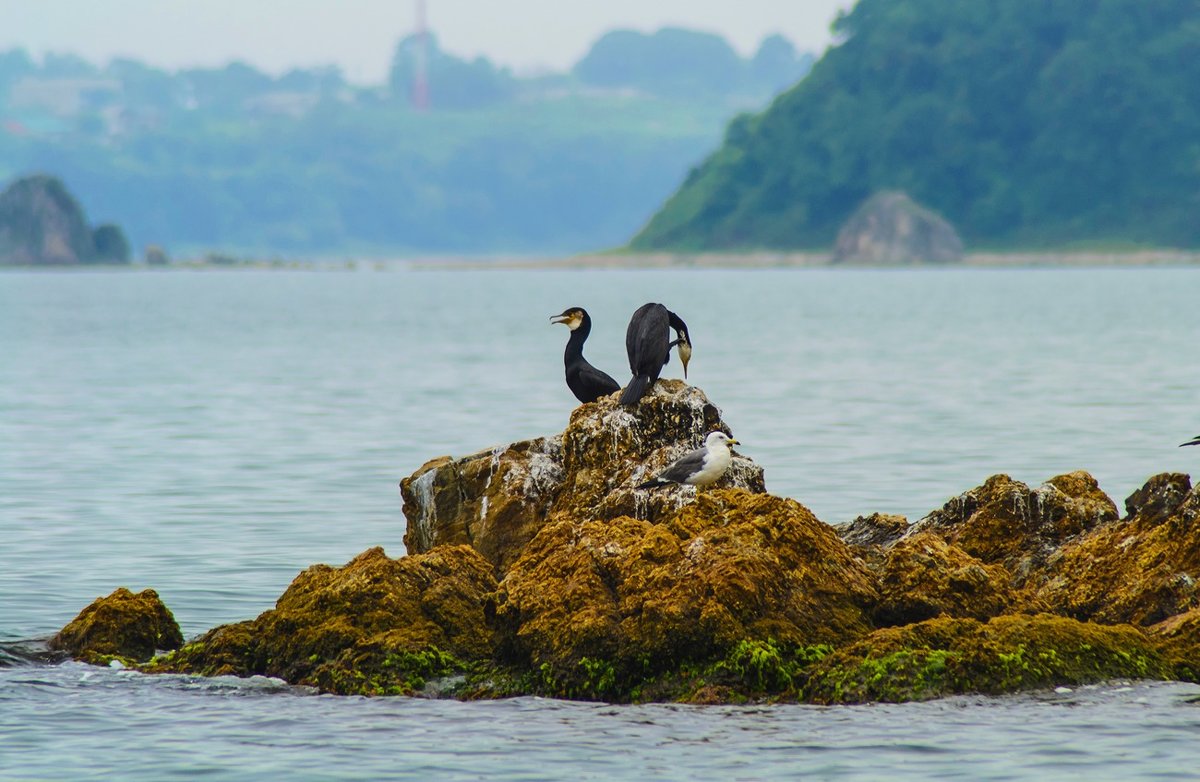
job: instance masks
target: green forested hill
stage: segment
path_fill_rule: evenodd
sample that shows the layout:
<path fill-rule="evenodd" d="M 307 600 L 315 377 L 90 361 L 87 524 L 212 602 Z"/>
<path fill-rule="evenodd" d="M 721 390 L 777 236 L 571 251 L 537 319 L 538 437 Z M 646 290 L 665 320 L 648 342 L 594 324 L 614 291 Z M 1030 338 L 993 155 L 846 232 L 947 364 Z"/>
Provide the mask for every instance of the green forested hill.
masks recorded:
<path fill-rule="evenodd" d="M 690 174 L 679 190 L 631 243 L 634 248 L 816 247 L 830 244 L 843 220 L 873 191 L 896 188 L 947 216 L 970 244 L 998 247 L 1107 243 L 1200 246 L 1200 2 L 1196 0 L 862 0 L 835 27 L 844 41 L 821 58 L 807 78 L 758 115 L 739 117 L 729 125 L 723 146 Z"/>

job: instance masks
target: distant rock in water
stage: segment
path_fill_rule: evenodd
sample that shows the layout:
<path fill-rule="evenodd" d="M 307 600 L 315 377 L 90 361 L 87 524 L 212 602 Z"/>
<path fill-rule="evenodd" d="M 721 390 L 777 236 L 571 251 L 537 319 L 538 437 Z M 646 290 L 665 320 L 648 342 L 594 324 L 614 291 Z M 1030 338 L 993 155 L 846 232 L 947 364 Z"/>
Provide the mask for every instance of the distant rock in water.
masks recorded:
<path fill-rule="evenodd" d="M 126 263 L 130 261 L 131 252 L 129 243 L 122 229 L 114 224 L 103 224 L 96 227 L 92 233 L 95 250 L 94 261 L 100 263 Z"/>
<path fill-rule="evenodd" d="M 129 244 L 120 228 L 110 224 L 102 225 L 93 230 L 88 226 L 83 209 L 59 179 L 45 175 L 34 175 L 17 180 L 0 194 L 0 265 L 70 265 L 90 263 L 125 263 L 129 261 Z"/>
<path fill-rule="evenodd" d="M 939 215 L 919 205 L 903 192 L 885 191 L 873 195 L 852 215 L 839 232 L 835 245 L 833 260 L 837 263 L 907 264 L 924 262 L 949 263 L 960 261 L 963 253 L 963 243 L 953 227 Z"/>
<path fill-rule="evenodd" d="M 158 245 L 150 245 L 145 248 L 144 262 L 150 266 L 164 266 L 170 264 L 170 259 L 165 249 Z"/>

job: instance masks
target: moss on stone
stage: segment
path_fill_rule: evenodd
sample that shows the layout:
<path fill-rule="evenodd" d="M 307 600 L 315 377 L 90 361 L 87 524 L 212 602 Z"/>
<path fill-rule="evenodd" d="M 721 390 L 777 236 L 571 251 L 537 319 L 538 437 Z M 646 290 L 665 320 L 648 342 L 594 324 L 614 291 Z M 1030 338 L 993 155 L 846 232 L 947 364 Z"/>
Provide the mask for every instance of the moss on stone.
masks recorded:
<path fill-rule="evenodd" d="M 94 664 L 105 665 L 116 659 L 127 665 L 150 659 L 156 651 L 177 649 L 182 643 L 183 638 L 175 619 L 154 590 L 148 589 L 136 594 L 122 586 L 106 597 L 98 598 L 47 642 L 50 649 L 66 651 L 74 657 Z"/>
<path fill-rule="evenodd" d="M 613 667 L 614 690 L 627 693 L 634 684 L 687 665 L 722 659 L 741 642 L 774 639 L 781 644 L 796 646 L 839 643 L 859 636 L 871 629 L 865 610 L 877 597 L 870 575 L 833 531 L 795 501 L 730 489 L 707 492 L 657 525 L 625 517 L 608 522 L 559 521 L 546 527 L 528 546 L 498 588 L 494 612 L 500 643 L 499 660 L 520 667 L 545 668 L 561 692 L 583 691 L 597 677 L 581 666 L 583 659 L 607 661 Z"/>
<path fill-rule="evenodd" d="M 1172 670 L 1151 638 L 1130 625 L 1105 626 L 1049 615 L 1006 615 L 984 623 L 969 619 L 935 619 L 905 627 L 880 630 L 845 648 L 837 650 L 816 665 L 802 688 L 801 699 L 817 703 L 900 702 L 967 693 L 999 694 L 1029 689 L 1082 684 L 1112 679 L 1169 678 Z"/>

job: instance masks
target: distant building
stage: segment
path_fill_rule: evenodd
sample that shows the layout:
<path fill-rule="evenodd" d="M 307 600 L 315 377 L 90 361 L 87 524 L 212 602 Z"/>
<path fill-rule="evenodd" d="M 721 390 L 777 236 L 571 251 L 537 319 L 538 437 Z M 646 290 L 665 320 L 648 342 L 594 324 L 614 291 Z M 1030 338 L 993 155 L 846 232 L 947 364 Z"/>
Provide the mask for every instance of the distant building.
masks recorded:
<path fill-rule="evenodd" d="M 8 105 L 13 110 L 41 111 L 60 117 L 73 117 L 85 111 L 96 111 L 119 100 L 122 93 L 122 85 L 117 79 L 93 77 L 61 78 L 32 76 L 19 79 L 9 88 Z"/>

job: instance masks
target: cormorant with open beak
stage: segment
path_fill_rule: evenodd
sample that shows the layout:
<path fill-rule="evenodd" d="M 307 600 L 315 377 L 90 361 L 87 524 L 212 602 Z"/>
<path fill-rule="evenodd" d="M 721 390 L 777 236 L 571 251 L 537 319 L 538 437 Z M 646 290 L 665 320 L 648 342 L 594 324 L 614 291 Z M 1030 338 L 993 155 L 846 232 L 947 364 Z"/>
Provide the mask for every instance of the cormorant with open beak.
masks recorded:
<path fill-rule="evenodd" d="M 668 360 L 671 347 L 677 346 L 685 377 L 692 350 L 692 345 L 686 324 L 675 314 L 659 303 L 647 303 L 635 311 L 628 325 L 626 337 L 626 346 L 632 377 L 621 396 L 620 405 L 635 405 L 651 388 Z M 675 329 L 677 339 L 670 340 L 669 329 Z"/>
<path fill-rule="evenodd" d="M 620 386 L 612 377 L 591 365 L 583 356 L 582 348 L 591 331 L 591 320 L 587 311 L 580 307 L 571 307 L 560 314 L 550 318 L 551 322 L 565 324 L 571 331 L 564 355 L 566 382 L 569 388 L 580 401 L 585 403 L 590 402 L 619 390 Z"/>
<path fill-rule="evenodd" d="M 1181 444 L 1180 447 L 1196 445 L 1200 445 L 1200 435 L 1187 442 Z"/>

